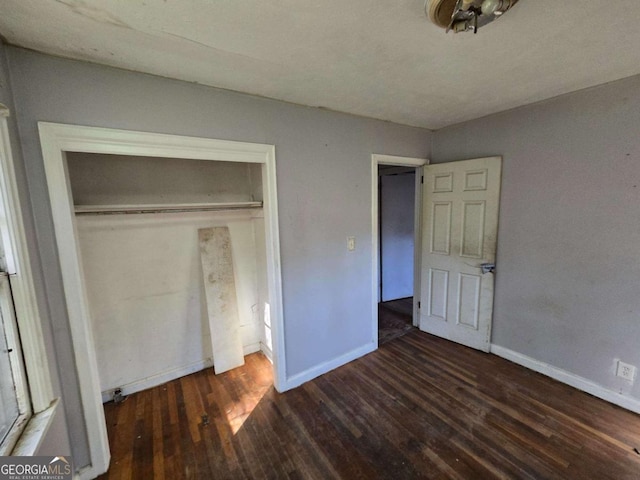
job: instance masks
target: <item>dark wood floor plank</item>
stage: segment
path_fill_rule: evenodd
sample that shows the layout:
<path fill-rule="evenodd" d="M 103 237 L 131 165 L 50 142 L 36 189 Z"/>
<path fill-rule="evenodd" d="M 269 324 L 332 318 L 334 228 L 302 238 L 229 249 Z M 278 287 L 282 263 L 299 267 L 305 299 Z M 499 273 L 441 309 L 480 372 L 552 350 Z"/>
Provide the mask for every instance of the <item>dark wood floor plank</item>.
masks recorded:
<path fill-rule="evenodd" d="M 154 439 L 152 401 L 153 390 L 148 390 L 143 392 L 138 396 L 136 406 L 136 416 L 134 438 L 133 458 L 137 460 L 133 461 L 132 478 L 136 479 L 141 478 L 154 478 L 153 461 L 153 443 Z"/>
<path fill-rule="evenodd" d="M 227 465 L 227 469 L 231 473 L 237 472 L 237 476 L 241 474 L 240 464 L 233 441 L 233 434 L 229 419 L 236 416 L 235 409 L 235 405 L 220 381 L 220 378 L 214 375 L 207 375 L 210 393 L 207 396 L 207 402 L 210 408 L 212 415 L 209 421 L 215 427 L 222 450 L 219 461 L 225 461 Z"/>
<path fill-rule="evenodd" d="M 343 432 L 347 429 L 341 429 L 342 425 L 337 426 L 331 421 L 335 418 L 326 406 L 316 404 L 304 389 L 298 389 L 295 395 L 286 396 L 286 400 L 295 412 L 296 416 L 305 427 L 308 437 L 316 439 L 322 439 L 322 442 L 315 442 L 315 449 L 324 453 L 325 457 L 337 473 L 344 478 L 363 479 L 369 479 L 376 478 L 376 471 L 371 464 L 357 461 L 356 450 L 350 438 L 344 436 Z"/>
<path fill-rule="evenodd" d="M 342 396 L 350 396 L 363 412 L 363 421 L 369 424 L 371 418 L 377 418 L 372 430 L 367 432 L 367 442 L 376 444 L 380 441 L 380 448 L 395 457 L 395 462 L 385 461 L 384 465 L 396 462 L 400 459 L 404 459 L 419 472 L 428 472 L 427 478 L 432 478 L 446 474 L 446 478 L 456 478 L 451 473 L 450 459 L 451 455 L 447 447 L 448 442 L 430 443 L 431 433 L 435 433 L 437 428 L 423 415 L 414 415 L 408 410 L 401 410 L 392 392 L 382 388 L 373 394 L 369 389 L 365 379 L 354 379 L 353 372 L 342 378 Z M 456 465 L 458 475 L 463 479 L 467 469 L 466 465 Z M 418 478 L 419 474 L 413 476 L 406 474 L 404 478 Z M 470 471 L 474 470 L 469 466 Z"/>
<path fill-rule="evenodd" d="M 270 362 L 259 353 L 247 357 L 245 366 L 217 376 L 209 369 L 130 396 L 121 404 L 106 403 L 105 412 L 112 457 L 109 473 L 103 479 L 332 479 L 514 479 L 640 479 L 640 455 L 633 450 L 640 447 L 640 416 L 612 405 L 495 356 L 475 351 L 414 330 L 382 346 L 375 352 L 282 395 L 274 390 Z"/>
<path fill-rule="evenodd" d="M 279 394 L 275 394 L 273 399 L 272 410 L 278 414 L 282 420 L 277 425 L 282 426 L 287 425 L 286 431 L 280 433 L 282 436 L 280 440 L 286 442 L 286 449 L 290 457 L 296 468 L 288 474 L 293 478 L 299 476 L 302 478 L 319 479 L 328 478 L 336 479 L 340 477 L 322 451 L 317 448 L 317 441 L 309 436 L 300 419 L 292 415 L 282 415 L 285 403 L 278 398 Z"/>
<path fill-rule="evenodd" d="M 187 408 L 185 404 L 185 399 L 183 386 L 187 377 L 184 377 L 175 381 L 175 399 L 176 405 L 175 409 L 177 413 L 178 422 L 176 426 L 176 432 L 177 440 L 180 449 L 181 469 L 178 474 L 183 478 L 190 480 L 198 478 L 198 461 L 195 453 L 196 445 L 193 441 L 191 421 L 187 413 Z"/>
<path fill-rule="evenodd" d="M 522 411 L 522 403 L 512 406 L 510 401 L 505 397 L 502 402 L 495 400 L 496 391 L 491 394 L 483 393 L 479 388 L 470 388 L 463 383 L 456 383 L 456 379 L 448 375 L 440 375 L 437 368 L 430 371 L 427 361 L 419 368 L 415 367 L 412 357 L 404 358 L 401 352 L 393 352 L 393 358 L 394 368 L 404 369 L 412 367 L 412 378 L 419 379 L 423 382 L 415 387 L 418 393 L 426 386 L 443 396 L 444 405 L 449 409 L 452 405 L 457 405 L 460 411 L 465 412 L 465 414 L 483 418 L 492 411 L 496 410 L 520 424 L 521 428 L 529 429 L 533 432 L 526 432 L 530 436 L 540 436 L 544 438 L 548 438 L 554 433 L 540 422 L 544 417 L 536 417 Z M 475 419 L 471 419 L 471 426 L 475 423 Z"/>
<path fill-rule="evenodd" d="M 319 384 L 326 398 L 330 399 L 335 406 L 332 410 L 339 408 L 352 420 L 353 425 L 361 434 L 352 440 L 358 449 L 358 460 L 377 458 L 377 465 L 384 465 L 386 470 L 377 470 L 382 478 L 388 477 L 391 472 L 399 477 L 406 478 L 420 478 L 421 472 L 415 466 L 423 467 L 429 464 L 428 456 L 420 450 L 424 446 L 414 437 L 404 431 L 401 424 L 395 421 L 395 417 L 386 413 L 376 397 L 368 392 L 366 397 L 359 395 L 354 387 L 354 382 L 344 382 L 338 377 L 330 381 L 322 378 L 313 383 Z M 433 462 L 432 472 L 438 472 L 436 462 Z M 370 423 L 369 418 L 377 418 L 375 423 Z"/>
<path fill-rule="evenodd" d="M 153 442 L 152 446 L 153 450 L 153 478 L 157 480 L 165 480 L 164 450 L 164 433 L 162 413 L 161 391 L 158 389 L 154 389 L 151 391 L 152 397 L 152 430 Z"/>
<path fill-rule="evenodd" d="M 260 464 L 263 468 L 265 478 L 281 479 L 286 477 L 285 467 L 282 460 L 278 461 L 279 452 L 276 452 L 272 447 L 269 430 L 263 430 L 269 427 L 260 422 L 262 408 L 260 404 L 269 388 L 260 384 L 251 374 L 252 369 L 248 368 L 240 375 L 232 377 L 233 381 L 242 391 L 242 397 L 244 401 L 245 408 L 248 414 L 240 427 L 241 434 L 247 436 L 251 443 L 254 451 Z"/>
<path fill-rule="evenodd" d="M 259 356 L 249 356 L 246 360 L 249 367 L 245 380 L 247 387 L 255 390 L 260 398 L 258 403 L 250 418 L 252 426 L 260 437 L 262 445 L 275 475 L 279 478 L 288 478 L 296 469 L 291 454 L 287 449 L 286 432 L 279 420 L 273 421 L 273 416 L 268 414 L 272 411 L 270 399 L 275 393 L 273 386 L 271 370 L 265 362 L 259 361 Z"/>
<path fill-rule="evenodd" d="M 469 458 L 476 458 L 467 450 L 474 449 L 482 456 L 493 457 L 491 464 L 500 465 L 504 470 L 513 472 L 513 477 L 522 478 L 538 478 L 535 472 L 530 472 L 530 465 L 524 464 L 524 470 L 520 465 L 518 455 L 512 453 L 510 445 L 505 445 L 501 448 L 491 449 L 486 447 L 495 443 L 495 430 L 490 436 L 484 437 L 477 427 L 476 420 L 464 409 L 457 408 L 451 397 L 443 396 L 431 389 L 427 405 L 418 391 L 412 391 L 408 378 L 399 379 L 396 375 L 376 379 L 376 368 L 369 370 L 361 367 L 363 372 L 356 372 L 362 376 L 363 381 L 385 386 L 388 391 L 396 392 L 395 395 L 402 395 L 399 399 L 404 403 L 409 404 L 411 409 L 419 409 L 424 416 L 429 415 L 429 422 L 436 425 L 436 432 L 426 432 L 429 436 L 442 437 L 453 439 L 460 436 L 465 440 L 460 444 L 466 447 L 457 449 L 457 458 L 462 454 L 467 454 Z M 487 468 L 483 463 L 479 463 L 475 468 Z M 452 410 L 456 412 L 455 415 L 450 414 Z M 459 457 L 455 460 L 459 463 Z"/>

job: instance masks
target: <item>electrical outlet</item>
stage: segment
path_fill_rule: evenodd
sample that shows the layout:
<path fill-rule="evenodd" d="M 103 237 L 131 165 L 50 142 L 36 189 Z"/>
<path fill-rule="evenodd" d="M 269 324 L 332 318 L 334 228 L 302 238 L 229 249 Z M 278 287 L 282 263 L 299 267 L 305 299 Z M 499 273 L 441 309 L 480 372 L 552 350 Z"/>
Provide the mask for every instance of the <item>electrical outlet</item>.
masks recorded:
<path fill-rule="evenodd" d="M 618 361 L 616 373 L 616 376 L 620 377 L 630 382 L 634 382 L 636 368 L 635 366 Z"/>
<path fill-rule="evenodd" d="M 355 237 L 351 236 L 350 236 L 348 237 L 347 238 L 347 247 L 349 251 L 354 251 L 356 247 L 356 241 Z"/>

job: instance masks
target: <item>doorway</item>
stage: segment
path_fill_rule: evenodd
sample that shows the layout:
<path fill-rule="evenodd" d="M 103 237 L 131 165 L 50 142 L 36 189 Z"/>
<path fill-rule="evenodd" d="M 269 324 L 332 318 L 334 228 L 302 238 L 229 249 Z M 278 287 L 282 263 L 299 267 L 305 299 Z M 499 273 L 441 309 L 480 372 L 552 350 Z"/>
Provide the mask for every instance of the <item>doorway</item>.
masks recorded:
<path fill-rule="evenodd" d="M 413 328 L 414 266 L 415 214 L 416 168 L 396 165 L 378 164 L 379 180 L 378 184 L 379 196 L 379 247 L 380 295 L 378 307 L 378 334 L 379 344 L 383 344 L 407 333 Z"/>
<path fill-rule="evenodd" d="M 373 274 L 374 330 L 378 334 L 378 302 L 381 298 L 380 291 L 379 165 L 409 166 L 420 167 L 420 185 L 416 179 L 415 224 L 414 257 L 413 324 L 426 332 L 486 352 L 490 351 L 499 204 L 500 199 L 502 156 L 487 157 L 430 165 L 424 160 L 378 155 L 372 155 L 372 214 L 374 254 L 372 261 Z"/>
<path fill-rule="evenodd" d="M 413 266 L 419 264 L 421 231 L 420 222 L 421 189 L 420 184 L 422 167 L 428 160 L 384 155 L 372 155 L 373 226 L 374 240 L 374 327 L 379 345 L 399 337 L 418 325 L 418 294 L 420 290 L 420 276 Z"/>
<path fill-rule="evenodd" d="M 106 471 L 109 465 L 110 454 L 103 409 L 96 352 L 91 325 L 91 317 L 80 250 L 80 241 L 66 155 L 71 152 L 84 154 L 121 155 L 159 159 L 182 159 L 257 164 L 262 177 L 262 193 L 263 197 L 266 286 L 264 317 L 268 322 L 272 333 L 274 381 L 276 390 L 286 389 L 281 284 L 277 210 L 275 151 L 274 146 L 141 132 L 45 123 L 40 122 L 39 127 L 60 262 L 78 375 L 91 461 L 91 465 L 79 473 L 82 478 L 93 478 Z"/>

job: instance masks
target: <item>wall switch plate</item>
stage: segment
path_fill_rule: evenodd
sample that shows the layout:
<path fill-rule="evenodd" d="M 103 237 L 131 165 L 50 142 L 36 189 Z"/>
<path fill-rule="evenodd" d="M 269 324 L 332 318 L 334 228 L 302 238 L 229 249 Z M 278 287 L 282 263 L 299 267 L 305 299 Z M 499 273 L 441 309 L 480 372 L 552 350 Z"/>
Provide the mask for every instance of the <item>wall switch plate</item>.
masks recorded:
<path fill-rule="evenodd" d="M 347 247 L 349 251 L 354 251 L 356 247 L 356 242 L 355 237 L 351 236 L 349 237 L 347 237 Z"/>
<path fill-rule="evenodd" d="M 616 376 L 624 379 L 630 382 L 634 382 L 636 368 L 635 366 L 618 361 L 617 365 Z"/>

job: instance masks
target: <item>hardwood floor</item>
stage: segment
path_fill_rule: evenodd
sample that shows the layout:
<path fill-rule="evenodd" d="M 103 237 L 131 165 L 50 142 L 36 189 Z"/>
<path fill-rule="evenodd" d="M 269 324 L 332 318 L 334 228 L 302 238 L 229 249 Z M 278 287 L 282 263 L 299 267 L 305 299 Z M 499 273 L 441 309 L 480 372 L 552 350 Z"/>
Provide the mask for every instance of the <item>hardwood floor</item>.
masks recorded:
<path fill-rule="evenodd" d="M 247 365 L 216 377 L 210 369 L 131 396 L 121 405 L 104 405 L 112 454 L 111 469 L 103 479 L 223 479 L 227 478 L 318 479 L 410 479 L 415 478 L 452 479 L 640 479 L 640 453 L 640 416 L 614 406 L 500 358 L 484 354 L 415 330 L 380 347 L 377 351 L 283 395 L 273 391 L 270 363 L 260 353 L 247 357 Z"/>
<path fill-rule="evenodd" d="M 413 315 L 413 297 L 408 297 L 400 299 L 382 302 L 379 304 L 387 309 L 406 315 L 411 316 Z"/>
<path fill-rule="evenodd" d="M 401 336 L 406 334 L 414 328 L 412 323 L 413 309 L 412 297 L 398 300 L 383 302 L 378 304 L 378 344 L 381 345 Z"/>

